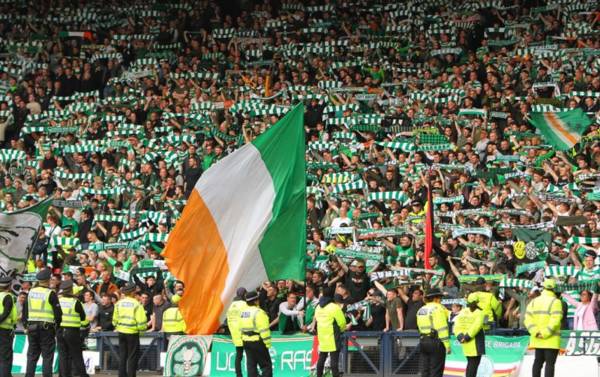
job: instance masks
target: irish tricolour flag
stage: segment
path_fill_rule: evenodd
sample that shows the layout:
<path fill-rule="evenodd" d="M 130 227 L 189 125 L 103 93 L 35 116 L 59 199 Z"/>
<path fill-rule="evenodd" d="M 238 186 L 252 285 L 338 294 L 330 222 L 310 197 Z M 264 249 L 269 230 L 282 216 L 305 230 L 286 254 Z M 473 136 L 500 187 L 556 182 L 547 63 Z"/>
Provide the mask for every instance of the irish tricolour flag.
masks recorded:
<path fill-rule="evenodd" d="M 238 286 L 243 286 L 249 290 L 257 288 L 263 281 L 283 278 L 302 279 L 304 275 L 304 263 L 306 226 L 305 221 L 306 206 L 305 191 L 305 149 L 303 119 L 304 107 L 299 105 L 287 113 L 285 117 L 252 142 L 245 145 L 213 166 L 201 176 L 190 196 L 181 217 L 170 235 L 164 254 L 168 268 L 174 276 L 185 283 L 185 295 L 179 304 L 190 334 L 211 334 L 218 328 L 221 315 L 232 299 Z"/>
<path fill-rule="evenodd" d="M 582 136 L 590 125 L 591 121 L 581 109 L 559 112 L 539 112 L 530 114 L 530 121 L 543 135 L 547 142 L 557 149 L 562 151 L 570 149 L 581 140 Z"/>

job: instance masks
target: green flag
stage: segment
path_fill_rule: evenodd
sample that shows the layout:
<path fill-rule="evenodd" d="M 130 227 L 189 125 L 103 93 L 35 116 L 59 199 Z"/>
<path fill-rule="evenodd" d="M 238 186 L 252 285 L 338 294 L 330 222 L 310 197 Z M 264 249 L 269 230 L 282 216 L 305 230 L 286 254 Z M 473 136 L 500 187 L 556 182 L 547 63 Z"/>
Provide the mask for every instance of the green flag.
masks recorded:
<path fill-rule="evenodd" d="M 530 121 L 543 135 L 547 142 L 557 149 L 563 151 L 567 150 L 571 148 L 580 141 L 582 136 L 586 131 L 592 122 L 582 110 L 578 109 L 561 112 L 539 112 L 530 114 Z"/>
<path fill-rule="evenodd" d="M 525 258 L 529 260 L 541 259 L 546 256 L 550 249 L 551 245 L 551 233 L 545 230 L 540 230 L 516 228 L 511 230 L 518 241 L 514 244 L 515 252 L 515 256 L 519 259 Z"/>

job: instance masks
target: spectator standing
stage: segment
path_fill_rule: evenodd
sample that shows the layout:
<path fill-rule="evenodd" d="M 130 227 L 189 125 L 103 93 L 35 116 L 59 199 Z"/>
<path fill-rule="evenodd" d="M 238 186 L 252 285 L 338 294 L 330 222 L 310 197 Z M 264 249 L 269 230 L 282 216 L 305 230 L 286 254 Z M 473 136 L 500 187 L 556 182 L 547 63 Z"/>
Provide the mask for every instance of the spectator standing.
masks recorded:
<path fill-rule="evenodd" d="M 579 330 L 596 331 L 598 330 L 598 326 L 596 322 L 596 314 L 598 311 L 598 296 L 599 286 L 596 286 L 594 292 L 587 290 L 580 291 L 580 301 L 575 300 L 572 296 L 564 292 L 561 295 L 569 304 L 575 306 L 574 322 L 572 330 Z"/>
<path fill-rule="evenodd" d="M 384 331 L 386 324 L 386 309 L 384 300 L 381 292 L 375 288 L 371 288 L 367 293 L 367 300 L 370 306 L 370 318 L 366 319 L 365 325 L 368 331 Z"/>
<path fill-rule="evenodd" d="M 103 271 L 101 275 L 102 282 L 98 284 L 94 287 L 94 291 L 95 291 L 97 295 L 109 294 L 113 294 L 118 292 L 118 288 L 111 280 L 112 277 L 110 271 Z"/>
<path fill-rule="evenodd" d="M 91 330 L 96 331 L 112 331 L 114 328 L 112 321 L 114 306 L 111 297 L 114 297 L 114 295 L 104 294 L 101 297 L 101 302 L 98 308 L 97 326 Z"/>
<path fill-rule="evenodd" d="M 298 305 L 298 309 L 304 311 L 304 317 L 302 323 L 301 330 L 304 332 L 310 332 L 314 331 L 314 323 L 313 325 L 315 311 L 318 304 L 318 299 L 315 294 L 316 288 L 311 284 L 307 284 L 305 290 L 305 296 L 303 297 Z"/>
<path fill-rule="evenodd" d="M 404 305 L 402 301 L 398 296 L 397 288 L 387 290 L 386 295 L 386 326 L 384 331 L 402 331 L 404 327 Z"/>
<path fill-rule="evenodd" d="M 177 296 L 180 300 L 181 297 L 177 295 L 172 296 L 171 303 L 165 300 L 162 294 L 158 294 L 153 297 L 153 304 L 150 329 L 147 331 L 160 331 L 163 327 L 163 316 L 165 311 L 171 307 L 173 297 Z"/>
<path fill-rule="evenodd" d="M 410 297 L 406 294 L 404 288 L 399 288 L 398 291 L 400 297 L 404 303 L 405 312 L 404 319 L 404 330 L 417 330 L 417 313 L 420 308 L 424 305 L 423 296 L 423 292 L 420 288 L 416 287 L 410 291 Z"/>
<path fill-rule="evenodd" d="M 274 283 L 270 282 L 265 282 L 262 287 L 260 295 L 261 295 L 261 308 L 266 312 L 269 317 L 271 330 L 278 330 L 279 314 L 279 309 L 281 301 L 278 297 L 278 288 Z"/>
<path fill-rule="evenodd" d="M 297 295 L 293 292 L 289 292 L 286 298 L 286 302 L 282 302 L 279 307 L 279 319 L 278 328 L 281 334 L 290 334 L 294 333 L 298 331 L 302 328 L 303 324 L 302 322 L 304 314 L 303 310 L 297 308 Z"/>
<path fill-rule="evenodd" d="M 88 291 L 84 293 L 83 298 L 84 296 L 84 301 L 83 305 L 86 316 L 87 322 L 91 328 L 97 327 L 97 323 L 98 311 L 99 311 L 98 306 L 95 301 L 95 297 L 94 297 L 93 293 Z"/>

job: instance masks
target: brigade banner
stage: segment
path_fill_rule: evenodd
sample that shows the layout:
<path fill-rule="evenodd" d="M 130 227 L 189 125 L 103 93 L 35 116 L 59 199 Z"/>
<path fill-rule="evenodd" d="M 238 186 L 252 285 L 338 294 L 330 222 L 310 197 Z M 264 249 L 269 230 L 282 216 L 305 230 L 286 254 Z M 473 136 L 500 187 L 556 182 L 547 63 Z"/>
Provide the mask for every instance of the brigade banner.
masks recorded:
<path fill-rule="evenodd" d="M 27 355 L 28 345 L 27 336 L 20 334 L 16 334 L 13 341 L 13 362 L 11 370 L 11 374 L 24 374 L 26 370 L 27 360 Z M 53 366 L 53 372 L 58 374 L 58 355 L 56 349 L 55 351 Z M 41 375 L 42 371 L 42 358 L 41 355 L 36 366 L 36 373 Z"/>
<path fill-rule="evenodd" d="M 519 371 L 520 366 L 529 343 L 529 336 L 510 337 L 496 336 L 486 336 L 485 343 L 486 355 L 482 357 L 478 370 L 477 377 L 510 377 L 517 376 Z M 444 372 L 444 377 L 451 377 L 464 376 L 467 363 L 466 359 L 462 351 L 462 347 L 453 335 L 451 338 L 451 352 L 446 358 L 446 362 Z"/>
<path fill-rule="evenodd" d="M 202 376 L 212 338 L 212 336 L 193 336 L 182 335 L 178 336 L 171 336 L 169 339 L 169 345 L 167 353 L 163 372 L 163 376 L 180 376 L 184 377 L 193 376 Z"/>
<path fill-rule="evenodd" d="M 272 334 L 272 347 L 270 350 L 271 357 L 273 364 L 273 377 L 305 377 L 309 375 L 310 371 L 312 347 L 313 347 L 313 336 L 301 335 L 295 335 L 285 336 Z M 235 374 L 235 366 L 234 364 L 236 352 L 229 336 L 213 336 L 211 356 L 211 377 L 218 376 L 228 377 Z M 245 359 L 242 361 L 244 375 L 246 376 L 246 364 Z"/>
<path fill-rule="evenodd" d="M 561 331 L 561 350 L 563 350 L 565 356 L 600 356 L 600 331 Z"/>

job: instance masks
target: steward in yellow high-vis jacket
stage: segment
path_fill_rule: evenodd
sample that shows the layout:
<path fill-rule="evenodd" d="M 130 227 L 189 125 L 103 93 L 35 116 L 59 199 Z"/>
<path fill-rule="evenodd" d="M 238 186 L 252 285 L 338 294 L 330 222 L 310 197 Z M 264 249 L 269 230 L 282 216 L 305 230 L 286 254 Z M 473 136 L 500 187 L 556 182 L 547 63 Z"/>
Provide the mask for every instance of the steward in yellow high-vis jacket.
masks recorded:
<path fill-rule="evenodd" d="M 245 301 L 246 289 L 241 287 L 236 291 L 236 296 L 230 306 L 226 314 L 227 324 L 231 335 L 232 341 L 236 349 L 235 366 L 235 371 L 236 377 L 243 377 L 241 365 L 244 351 L 243 346 L 242 335 L 240 329 L 240 317 L 243 310 L 247 308 L 247 305 Z"/>
<path fill-rule="evenodd" d="M 42 375 L 45 377 L 51 377 L 53 368 L 54 355 L 56 343 L 56 329 L 60 326 L 62 319 L 62 312 L 58 297 L 54 291 L 49 288 L 50 279 L 52 275 L 50 269 L 45 268 L 39 271 L 36 275 L 37 283 L 36 287 L 30 290 L 26 301 L 23 306 L 22 317 L 22 321 L 27 331 L 28 341 L 29 345 L 27 353 L 27 364 L 25 377 L 34 377 L 37 363 L 41 354 L 43 360 L 42 365 Z"/>
<path fill-rule="evenodd" d="M 485 331 L 487 331 L 502 317 L 502 306 L 500 302 L 494 294 L 485 290 L 485 286 L 486 282 L 484 278 L 480 277 L 476 280 L 476 284 L 478 287 L 478 291 L 470 293 L 468 297 L 478 301 L 478 307 L 484 312 L 484 323 L 483 327 Z"/>
<path fill-rule="evenodd" d="M 13 349 L 14 331 L 17 320 L 17 310 L 14 296 L 10 292 L 10 285 L 13 278 L 6 276 L 8 277 L 0 277 L 0 377 L 10 377 L 13 360 Z"/>
<path fill-rule="evenodd" d="M 271 348 L 271 340 L 270 323 L 268 315 L 258 306 L 259 294 L 255 291 L 251 291 L 246 294 L 246 299 L 247 307 L 243 309 L 240 315 L 239 325 L 244 349 L 246 355 L 247 369 L 248 377 L 258 377 L 258 366 L 261 370 L 261 376 L 266 377 L 272 377 L 272 364 L 268 348 Z"/>
<path fill-rule="evenodd" d="M 462 309 L 454 321 L 453 332 L 457 339 L 461 344 L 464 354 L 467 359 L 467 365 L 465 377 L 476 377 L 479 364 L 481 360 L 481 355 L 485 354 L 485 340 L 483 328 L 484 322 L 484 313 L 478 306 L 477 298 L 470 295 L 467 299 L 467 307 Z"/>
<path fill-rule="evenodd" d="M 139 355 L 139 335 L 147 329 L 147 318 L 143 307 L 133 296 L 137 287 L 132 283 L 128 283 L 120 289 L 123 297 L 115 304 L 112 321 L 119 338 L 119 377 L 135 377 L 136 373 Z"/>
<path fill-rule="evenodd" d="M 57 346 L 59 358 L 59 370 L 61 376 L 69 376 L 73 375 L 80 376 L 87 376 L 85 365 L 82 354 L 83 350 L 80 332 L 80 328 L 88 326 L 88 321 L 82 304 L 75 296 L 73 292 L 73 280 L 66 280 L 60 283 L 59 292 L 59 300 L 62 311 L 62 318 L 61 325 L 57 332 Z M 71 372 L 73 368 L 74 373 Z"/>
<path fill-rule="evenodd" d="M 535 358 L 532 369 L 532 377 L 540 377 L 542 367 L 545 362 L 545 377 L 553 377 L 556 360 L 560 346 L 560 331 L 562 318 L 563 314 L 561 300 L 557 298 L 554 292 L 556 285 L 555 279 L 546 279 L 543 284 L 544 289 L 540 296 L 533 299 L 527 307 L 524 323 L 530 335 L 530 347 L 535 349 Z"/>
<path fill-rule="evenodd" d="M 410 222 L 415 225 L 420 223 L 424 221 L 425 219 L 426 214 L 426 210 L 422 208 L 422 204 L 418 201 L 412 201 L 411 204 L 412 211 L 410 212 L 409 213 L 408 217 L 410 218 Z"/>
<path fill-rule="evenodd" d="M 318 340 L 319 356 L 317 364 L 317 377 L 322 377 L 327 356 L 329 355 L 332 375 L 334 377 L 340 376 L 339 367 L 339 355 L 341 348 L 341 343 L 340 334 L 346 329 L 346 319 L 340 305 L 333 301 L 334 290 L 330 287 L 324 288 L 322 297 L 320 297 L 318 306 L 315 310 L 314 318 L 316 321 L 316 327 Z"/>
<path fill-rule="evenodd" d="M 181 299 L 180 295 L 175 294 L 171 298 L 172 306 L 165 310 L 163 314 L 162 323 L 162 331 L 169 335 L 181 335 L 185 334 L 186 328 L 186 324 L 180 311 L 178 306 Z"/>
<path fill-rule="evenodd" d="M 434 288 L 429 291 L 425 297 L 427 303 L 417 311 L 417 325 L 420 333 L 421 367 L 421 375 L 427 377 L 443 377 L 446 355 L 450 353 L 449 331 L 448 324 L 448 310 L 440 303 L 443 294 L 438 288 Z"/>

